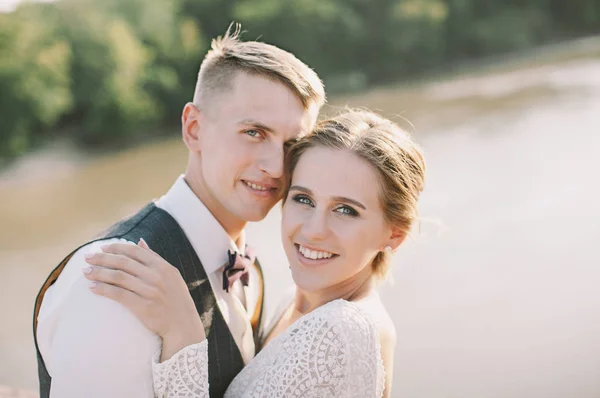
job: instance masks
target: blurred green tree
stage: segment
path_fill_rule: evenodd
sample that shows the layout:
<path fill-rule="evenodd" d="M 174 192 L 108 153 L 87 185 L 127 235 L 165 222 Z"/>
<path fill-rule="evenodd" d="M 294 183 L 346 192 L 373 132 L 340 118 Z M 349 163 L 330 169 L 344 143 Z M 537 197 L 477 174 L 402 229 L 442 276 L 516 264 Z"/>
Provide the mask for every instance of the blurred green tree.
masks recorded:
<path fill-rule="evenodd" d="M 462 60 L 527 48 L 553 40 L 597 33 L 600 29 L 600 0 L 532 0 L 526 3 L 516 0 L 497 1 L 493 0 L 159 0 L 59 0 L 50 4 L 22 4 L 13 12 L 0 15 L 0 158 L 15 156 L 52 137 L 64 134 L 91 148 L 120 145 L 128 141 L 166 133 L 177 123 L 183 105 L 192 98 L 199 63 L 209 44 L 208 39 L 221 34 L 232 21 L 239 21 L 247 32 L 243 38 L 264 40 L 291 51 L 314 68 L 324 80 L 329 93 L 362 90 L 371 85 L 401 79 Z"/>
<path fill-rule="evenodd" d="M 70 69 L 71 51 L 70 44 L 57 34 L 57 15 L 52 8 L 41 5 L 24 5 L 12 14 L 0 14 L 0 155 L 16 155 L 24 152 L 38 139 L 40 134 L 55 126 L 62 116 L 69 111 L 73 104 L 70 86 Z"/>

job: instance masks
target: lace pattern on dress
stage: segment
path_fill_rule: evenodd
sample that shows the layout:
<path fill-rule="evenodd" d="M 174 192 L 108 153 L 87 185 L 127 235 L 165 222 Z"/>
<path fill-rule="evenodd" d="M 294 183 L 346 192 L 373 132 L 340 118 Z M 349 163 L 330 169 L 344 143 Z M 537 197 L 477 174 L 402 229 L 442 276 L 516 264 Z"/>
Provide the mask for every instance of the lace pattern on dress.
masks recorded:
<path fill-rule="evenodd" d="M 229 398 L 252 397 L 299 397 L 380 398 L 383 394 L 385 375 L 377 326 L 368 313 L 356 304 L 340 299 L 328 303 L 299 319 L 261 351 L 236 377 L 227 390 L 225 396 Z M 156 354 L 153 363 L 155 393 L 157 397 L 208 397 L 208 344 L 206 340 L 201 343 L 184 348 L 170 359 L 159 365 L 160 352 Z"/>
<path fill-rule="evenodd" d="M 152 362 L 154 391 L 156 397 L 162 398 L 189 397 L 195 397 L 200 398 L 209 397 L 208 368 L 208 341 L 205 340 L 200 343 L 188 346 L 181 350 L 166 361 L 159 363 L 161 351 L 156 353 Z"/>
<path fill-rule="evenodd" d="M 358 305 L 342 300 L 335 300 L 302 317 L 261 351 L 234 380 L 227 391 L 226 397 L 355 397 L 366 398 L 382 396 L 385 376 L 378 333 L 374 322 Z"/>

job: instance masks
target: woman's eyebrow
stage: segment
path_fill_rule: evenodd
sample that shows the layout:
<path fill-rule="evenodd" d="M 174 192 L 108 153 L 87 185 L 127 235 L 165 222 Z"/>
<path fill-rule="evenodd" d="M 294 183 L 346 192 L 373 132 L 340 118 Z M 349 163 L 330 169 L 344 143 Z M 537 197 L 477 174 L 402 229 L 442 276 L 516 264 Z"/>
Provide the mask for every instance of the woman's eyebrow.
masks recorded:
<path fill-rule="evenodd" d="M 360 202 L 353 199 L 341 196 L 335 196 L 337 197 L 333 197 L 332 199 L 339 202 L 344 202 L 353 204 L 358 207 L 362 208 L 363 210 L 367 210 L 365 206 L 361 203 Z"/>
<path fill-rule="evenodd" d="M 290 192 L 291 190 L 295 190 L 303 192 L 307 194 L 312 194 L 312 191 L 309 189 L 301 186 L 295 185 L 289 188 Z"/>
<path fill-rule="evenodd" d="M 336 196 L 332 198 L 333 200 L 339 202 L 343 202 L 353 204 L 358 207 L 364 209 L 362 210 L 367 210 L 365 206 L 363 204 L 356 200 L 349 198 L 341 196 Z M 310 195 L 312 194 L 312 190 L 301 186 L 295 185 L 290 187 L 290 191 L 294 190 L 298 191 L 303 192 Z"/>

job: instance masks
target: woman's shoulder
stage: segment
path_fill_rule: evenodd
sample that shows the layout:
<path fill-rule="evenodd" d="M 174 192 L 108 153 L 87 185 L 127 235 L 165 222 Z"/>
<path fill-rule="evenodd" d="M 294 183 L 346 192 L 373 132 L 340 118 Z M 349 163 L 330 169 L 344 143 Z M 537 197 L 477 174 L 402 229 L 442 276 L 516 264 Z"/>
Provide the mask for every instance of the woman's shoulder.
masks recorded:
<path fill-rule="evenodd" d="M 389 315 L 378 296 L 374 296 L 357 301 L 349 301 L 342 299 L 335 300 L 321 307 L 319 316 L 325 320 L 343 325 L 361 324 L 378 332 L 383 338 L 395 340 L 396 332 L 394 325 Z"/>
<path fill-rule="evenodd" d="M 321 323 L 324 327 L 326 339 L 322 339 L 319 346 L 328 345 L 327 351 L 337 353 L 336 355 L 345 357 L 346 368 L 343 373 L 350 384 L 349 391 L 364 391 L 366 396 L 372 396 L 381 397 L 384 389 L 386 371 L 382 356 L 381 334 L 388 334 L 389 330 L 385 322 L 380 322 L 384 317 L 378 313 L 379 309 L 375 306 L 366 303 L 348 301 L 341 299 L 329 303 L 323 307 L 320 315 Z"/>
<path fill-rule="evenodd" d="M 363 313 L 368 315 L 368 316 L 372 321 L 379 337 L 382 354 L 383 356 L 392 355 L 395 348 L 397 339 L 396 330 L 393 322 L 378 294 L 355 303 L 355 305 L 362 309 Z"/>
<path fill-rule="evenodd" d="M 365 344 L 365 347 L 369 347 L 374 348 L 377 352 L 377 357 L 382 359 L 390 368 L 392 363 L 397 340 L 395 327 L 391 318 L 377 294 L 359 301 L 336 300 L 327 310 L 326 318 L 332 323 L 338 326 L 337 329 L 346 336 L 348 340 L 352 340 L 356 343 Z"/>
<path fill-rule="evenodd" d="M 330 327 L 341 331 L 345 334 L 359 334 L 358 338 L 371 338 L 375 337 L 378 339 L 384 338 L 387 340 L 394 336 L 395 338 L 395 330 L 390 318 L 383 306 L 379 306 L 375 303 L 364 301 L 353 302 L 342 299 L 337 299 L 321 307 L 315 311 L 315 315 L 318 320 Z"/>
<path fill-rule="evenodd" d="M 383 379 L 379 379 L 378 389 L 385 397 L 389 397 L 392 385 L 392 379 L 394 360 L 394 356 L 397 338 L 394 324 L 390 316 L 378 295 L 378 294 L 356 303 L 370 316 L 374 323 L 378 334 L 378 347 L 380 355 L 378 358 L 378 367 L 383 375 Z"/>
<path fill-rule="evenodd" d="M 369 316 L 375 324 L 382 343 L 382 345 L 390 345 L 395 346 L 396 340 L 396 330 L 393 322 L 378 294 L 363 300 L 357 302 L 356 305 L 362 308 L 365 313 L 369 315 Z"/>

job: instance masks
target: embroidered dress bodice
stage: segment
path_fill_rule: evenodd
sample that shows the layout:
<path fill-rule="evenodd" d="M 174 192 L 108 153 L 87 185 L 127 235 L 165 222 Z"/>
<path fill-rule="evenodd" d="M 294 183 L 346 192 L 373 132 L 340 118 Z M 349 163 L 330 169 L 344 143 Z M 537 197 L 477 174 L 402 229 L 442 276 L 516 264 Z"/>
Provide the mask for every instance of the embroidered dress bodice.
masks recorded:
<path fill-rule="evenodd" d="M 229 398 L 254 397 L 381 397 L 383 393 L 385 374 L 383 366 L 378 332 L 375 322 L 359 304 L 339 299 L 328 303 L 301 317 L 267 345 L 232 381 L 224 396 Z M 158 363 L 160 352 L 155 355 L 153 362 L 154 389 L 156 397 L 208 397 L 207 340 L 201 343 L 188 346 L 163 363 Z"/>

